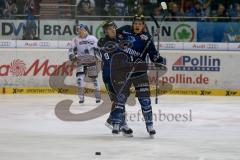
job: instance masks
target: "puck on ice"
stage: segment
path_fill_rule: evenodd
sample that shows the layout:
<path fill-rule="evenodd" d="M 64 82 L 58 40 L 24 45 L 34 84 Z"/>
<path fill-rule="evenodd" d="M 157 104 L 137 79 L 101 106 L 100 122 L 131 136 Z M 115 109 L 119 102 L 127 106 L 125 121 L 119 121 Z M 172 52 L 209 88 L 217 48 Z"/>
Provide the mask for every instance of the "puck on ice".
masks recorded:
<path fill-rule="evenodd" d="M 95 155 L 101 155 L 101 152 L 95 152 Z"/>

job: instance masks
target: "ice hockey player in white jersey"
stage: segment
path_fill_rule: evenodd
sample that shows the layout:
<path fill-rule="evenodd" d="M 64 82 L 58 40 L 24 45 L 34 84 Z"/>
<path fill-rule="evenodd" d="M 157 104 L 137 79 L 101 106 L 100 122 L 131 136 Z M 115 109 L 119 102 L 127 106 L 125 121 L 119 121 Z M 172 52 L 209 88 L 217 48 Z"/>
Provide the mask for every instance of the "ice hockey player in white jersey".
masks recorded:
<path fill-rule="evenodd" d="M 98 39 L 94 36 L 89 34 L 89 31 L 87 26 L 83 24 L 81 24 L 77 26 L 78 37 L 77 35 L 72 41 L 68 53 L 69 59 L 72 61 L 77 61 L 77 67 L 76 74 L 78 89 L 79 103 L 84 103 L 84 96 L 85 80 L 85 76 L 88 76 L 93 82 L 95 89 L 96 104 L 100 102 L 100 88 L 99 83 L 97 79 L 98 75 L 97 68 L 96 64 L 97 58 L 95 55 L 95 48 L 97 48 Z"/>

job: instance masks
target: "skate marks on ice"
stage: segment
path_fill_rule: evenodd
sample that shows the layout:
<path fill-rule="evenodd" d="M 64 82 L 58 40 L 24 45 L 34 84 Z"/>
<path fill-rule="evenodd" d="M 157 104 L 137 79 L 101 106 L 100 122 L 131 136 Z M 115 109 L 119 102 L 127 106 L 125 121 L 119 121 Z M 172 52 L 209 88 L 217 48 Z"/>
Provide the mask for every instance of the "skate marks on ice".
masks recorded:
<path fill-rule="evenodd" d="M 208 130 L 196 130 L 196 132 L 192 131 L 190 136 L 186 131 L 176 129 L 169 129 L 168 137 L 165 129 L 154 139 L 150 140 L 139 135 L 130 139 L 123 137 L 112 137 L 106 134 L 100 133 L 88 133 L 79 132 L 79 135 L 71 135 L 71 130 L 68 130 L 69 136 L 66 132 L 64 135 L 58 135 L 50 133 L 49 134 L 33 133 L 30 132 L 24 133 L 1 134 L 2 144 L 0 144 L 4 149 L 0 151 L 0 154 L 3 160 L 14 160 L 19 159 L 16 157 L 23 157 L 27 155 L 29 159 L 40 160 L 40 158 L 45 159 L 57 160 L 62 159 L 69 159 L 74 160 L 81 159 L 95 159 L 95 152 L 101 152 L 101 157 L 97 157 L 100 159 L 107 160 L 137 159 L 138 160 L 156 160 L 160 159 L 169 160 L 199 160 L 199 158 L 204 158 L 204 160 L 239 160 L 237 142 L 233 143 L 233 139 L 221 137 L 217 135 L 214 136 L 213 133 Z M 13 154 L 9 154 L 8 150 L 12 152 Z M 7 140 L 6 137 L 13 137 Z M 198 133 L 203 133 L 203 137 Z M 95 126 L 99 124 L 91 124 Z M 89 129 L 92 130 L 93 126 Z M 30 150 L 31 152 L 25 153 Z M 174 132 L 175 136 L 172 136 Z M 225 134 L 221 135 L 225 137 Z"/>
<path fill-rule="evenodd" d="M 238 119 L 240 114 L 239 105 L 240 101 L 238 97 L 209 97 L 187 96 L 162 96 L 160 107 L 164 111 L 177 112 L 184 107 L 191 106 L 194 112 L 194 119 L 191 123 L 155 122 L 158 133 L 153 140 L 148 138 L 143 123 L 134 121 L 135 122 L 128 121 L 135 132 L 133 138 L 129 138 L 118 136 L 117 138 L 110 136 L 103 123 L 107 116 L 103 116 L 93 120 L 84 122 L 80 124 L 78 122 L 68 123 L 61 122 L 52 111 L 55 107 L 55 103 L 65 98 L 65 95 L 56 96 L 38 95 L 40 96 L 18 95 L 13 96 L 8 95 L 3 97 L 5 101 L 0 104 L 2 111 L 0 118 L 0 150 L 1 160 L 14 160 L 18 159 L 25 160 L 43 160 L 41 159 L 62 160 L 68 159 L 75 160 L 95 159 L 112 160 L 133 159 L 142 160 L 157 160 L 161 159 L 166 160 L 199 160 L 199 158 L 206 160 L 239 160 L 240 154 L 239 152 L 240 148 L 239 141 L 240 125 Z M 130 113 L 138 113 L 138 107 L 129 107 Z M 220 121 L 226 118 L 233 119 L 226 122 Z M 95 152 L 101 152 L 101 156 L 96 157 Z M 217 121 L 213 121 L 209 118 L 220 119 Z M 154 112 L 158 109 L 153 104 Z M 69 100 L 75 96 L 68 95 Z M 94 103 L 94 99 L 90 98 L 91 103 Z M 235 119 L 238 123 L 234 122 Z"/>
<path fill-rule="evenodd" d="M 86 121 L 94 119 L 104 115 L 110 112 L 112 103 L 111 102 L 107 93 L 103 92 L 101 94 L 101 98 L 103 102 L 97 106 L 97 107 L 89 111 L 82 113 L 75 114 L 70 111 L 70 108 L 73 102 L 73 100 L 69 99 L 65 99 L 57 103 L 55 109 L 55 113 L 58 118 L 64 121 Z M 50 87 L 53 89 L 57 91 L 67 89 L 74 92 L 70 93 L 63 93 L 66 94 L 76 94 L 77 86 L 71 85 L 66 85 L 64 82 L 66 78 L 69 75 L 65 74 L 64 75 L 52 74 L 55 76 L 50 76 L 49 83 Z M 147 65 L 150 70 L 149 69 L 148 75 L 154 77 L 155 74 L 156 76 L 156 70 L 160 71 L 159 72 L 159 77 L 160 77 L 167 72 L 166 66 L 163 70 L 162 70 L 154 66 L 148 64 L 140 63 L 135 66 L 137 67 L 140 72 L 142 68 L 143 70 Z M 172 85 L 168 83 L 164 83 L 160 81 L 157 81 L 157 83 L 160 83 L 160 88 L 161 88 L 165 91 L 164 94 L 168 93 L 167 92 L 172 90 Z M 131 106 L 133 106 L 136 104 L 135 95 L 131 93 L 127 100 L 127 104 Z M 93 93 L 94 93 L 92 88 L 84 88 L 90 92 L 88 92 L 84 93 L 86 97 L 94 97 Z M 98 72 L 100 72 L 101 65 L 101 61 L 97 61 L 97 64 Z M 63 63 L 63 64 L 71 66 L 73 66 L 73 62 L 69 61 Z M 123 63 L 128 64 L 128 62 L 126 63 L 127 59 L 123 59 Z M 91 81 L 91 79 L 85 79 L 86 83 L 87 82 Z M 61 68 L 61 64 L 56 70 L 56 72 Z M 128 67 L 126 67 L 124 71 L 128 71 Z M 149 84 L 152 85 L 156 85 L 154 84 Z"/>

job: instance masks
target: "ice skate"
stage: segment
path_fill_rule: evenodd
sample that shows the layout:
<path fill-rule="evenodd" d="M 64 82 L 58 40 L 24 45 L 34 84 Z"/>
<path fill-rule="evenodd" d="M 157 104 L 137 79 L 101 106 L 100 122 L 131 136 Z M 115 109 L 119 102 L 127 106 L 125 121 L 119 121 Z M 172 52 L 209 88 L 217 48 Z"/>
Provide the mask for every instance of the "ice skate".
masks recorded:
<path fill-rule="evenodd" d="M 84 102 L 84 100 L 79 100 L 79 104 L 83 104 Z"/>
<path fill-rule="evenodd" d="M 123 136 L 129 137 L 133 137 L 133 130 L 129 127 L 127 126 L 129 125 L 124 124 L 122 127 L 120 124 L 120 130 L 118 131 L 122 132 Z M 108 118 L 105 123 L 105 127 L 106 126 L 111 130 L 113 130 L 112 122 L 111 118 Z"/>
<path fill-rule="evenodd" d="M 79 104 L 83 104 L 84 102 L 84 96 L 80 95 L 79 98 Z"/>
<path fill-rule="evenodd" d="M 115 135 L 119 134 L 120 128 L 120 124 L 115 124 L 113 125 L 112 134 Z"/>
<path fill-rule="evenodd" d="M 106 126 L 111 130 L 113 129 L 112 122 L 111 118 L 110 117 L 106 120 L 105 125 Z"/>
<path fill-rule="evenodd" d="M 96 103 L 100 103 L 102 101 L 100 99 L 96 99 Z"/>
<path fill-rule="evenodd" d="M 154 136 L 156 133 L 156 132 L 152 125 L 150 125 L 145 128 L 147 128 L 147 132 L 148 132 L 151 138 L 154 138 Z"/>
<path fill-rule="evenodd" d="M 123 136 L 128 137 L 133 137 L 133 130 L 132 129 L 127 126 L 129 125 L 125 125 L 120 127 L 120 131 L 122 132 Z"/>

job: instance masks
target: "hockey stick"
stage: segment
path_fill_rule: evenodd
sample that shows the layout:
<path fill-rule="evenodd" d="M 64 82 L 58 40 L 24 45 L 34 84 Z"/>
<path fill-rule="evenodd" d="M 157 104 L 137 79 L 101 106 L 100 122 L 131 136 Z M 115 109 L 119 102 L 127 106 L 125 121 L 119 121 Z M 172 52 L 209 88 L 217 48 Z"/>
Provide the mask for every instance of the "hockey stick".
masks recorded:
<path fill-rule="evenodd" d="M 124 83 L 121 87 L 120 89 L 117 97 L 120 98 L 121 94 L 127 83 L 131 77 L 135 70 L 135 66 L 141 63 L 142 62 L 141 59 L 143 55 L 148 48 L 152 40 L 152 39 L 153 38 L 149 39 L 142 52 L 141 53 L 139 58 L 134 62 L 134 66 L 133 67 L 127 76 L 127 77 Z"/>
<path fill-rule="evenodd" d="M 140 55 L 136 61 L 135 60 L 134 65 L 133 67 L 129 73 L 123 85 L 120 89 L 117 97 L 119 97 L 121 94 L 127 83 L 131 77 L 135 70 L 135 66 L 141 63 L 142 62 L 141 59 L 143 55 L 148 48 L 150 44 L 154 37 L 150 38 L 152 39 L 149 39 Z M 161 5 L 163 6 L 164 12 L 164 14 L 167 7 L 166 3 L 164 2 L 162 2 Z M 160 27 L 157 22 L 155 18 L 153 17 L 155 16 L 151 16 L 155 22 L 155 23 L 157 26 L 158 30 L 160 30 Z M 165 18 L 165 13 L 162 19 L 160 24 L 162 23 Z M 157 77 L 159 77 L 158 72 L 157 73 Z M 158 45 L 158 49 L 159 51 L 159 47 Z M 160 39 L 159 37 L 158 39 Z M 158 44 L 159 46 L 159 43 Z"/>
<path fill-rule="evenodd" d="M 153 14 L 150 15 L 154 22 L 157 28 L 157 50 L 159 53 L 160 45 L 159 47 L 160 39 L 160 26 L 162 23 L 165 19 L 166 14 L 167 6 L 165 2 L 161 2 L 161 5 L 164 12 L 163 16 L 160 22 L 160 25 L 158 23 L 156 19 Z M 155 96 L 156 96 L 155 99 L 155 103 L 158 104 L 158 100 L 159 84 L 158 80 L 159 78 L 159 72 L 157 68 L 156 73 L 156 84 L 155 89 L 156 89 L 155 93 L 156 91 Z"/>

